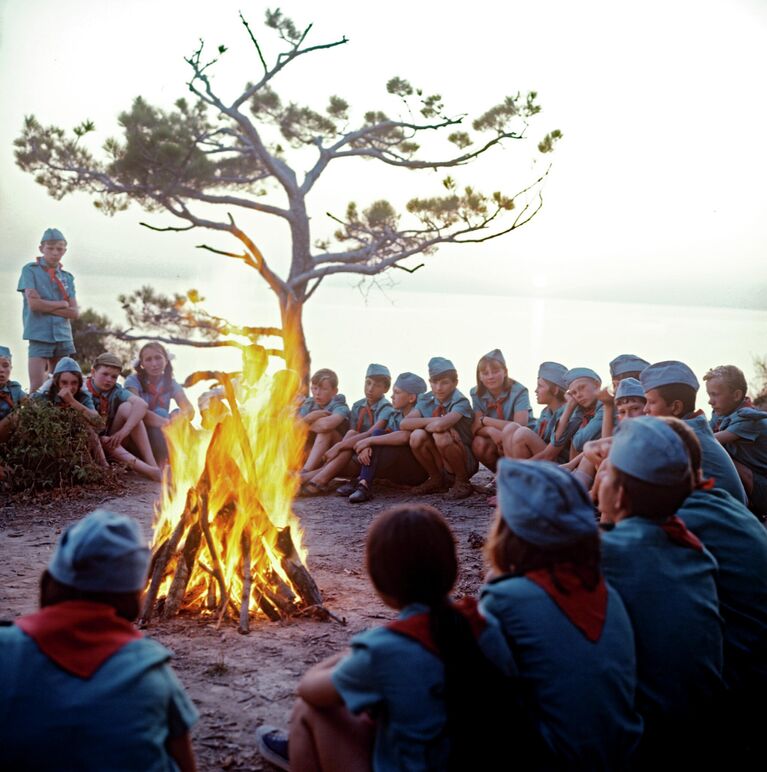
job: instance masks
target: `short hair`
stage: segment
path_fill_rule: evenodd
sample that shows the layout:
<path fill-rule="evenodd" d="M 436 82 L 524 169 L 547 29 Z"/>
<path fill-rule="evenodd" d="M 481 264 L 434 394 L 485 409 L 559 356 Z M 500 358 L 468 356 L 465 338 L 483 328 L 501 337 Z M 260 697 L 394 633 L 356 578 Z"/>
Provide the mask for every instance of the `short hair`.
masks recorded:
<path fill-rule="evenodd" d="M 430 382 L 432 382 L 444 378 L 448 378 L 457 384 L 458 380 L 458 375 L 456 369 L 450 369 L 439 373 L 433 377 L 430 377 Z"/>
<path fill-rule="evenodd" d="M 620 406 L 628 404 L 633 402 L 637 402 L 642 404 L 646 404 L 646 398 L 635 395 L 628 396 L 622 397 L 616 399 L 616 406 Z"/>
<path fill-rule="evenodd" d="M 702 469 L 702 451 L 700 441 L 692 428 L 683 421 L 673 417 L 659 417 L 659 419 L 667 423 L 678 435 L 685 445 L 688 452 L 693 473 L 697 476 L 698 472 Z"/>
<path fill-rule="evenodd" d="M 742 390 L 744 397 L 748 389 L 747 381 L 743 372 L 737 367 L 733 365 L 723 365 L 712 368 L 703 376 L 703 380 L 706 381 L 716 378 L 720 378 L 731 390 Z"/>
<path fill-rule="evenodd" d="M 374 375 L 372 376 L 367 376 L 370 380 L 377 384 L 384 386 L 387 392 L 391 386 L 391 380 L 390 376 L 380 375 Z"/>
<path fill-rule="evenodd" d="M 326 368 L 323 368 L 316 371 L 311 378 L 311 383 L 314 385 L 319 385 L 325 380 L 329 381 L 333 388 L 338 388 L 338 377 L 336 373 L 330 369 Z"/>
<path fill-rule="evenodd" d="M 80 590 L 58 581 L 46 568 L 40 578 L 40 604 L 42 608 L 73 600 L 82 600 L 106 605 L 115 609 L 118 616 L 132 622 L 137 618 L 140 611 L 139 592 L 100 592 Z"/>
<path fill-rule="evenodd" d="M 683 406 L 683 416 L 695 411 L 696 395 L 696 390 L 688 384 L 679 384 L 670 384 L 657 387 L 657 391 L 662 399 L 669 405 L 675 401 L 681 401 Z"/>
<path fill-rule="evenodd" d="M 375 519 L 368 532 L 366 548 L 367 571 L 378 592 L 395 598 L 401 606 L 420 601 L 430 606 L 437 604 L 447 596 L 456 581 L 458 568 L 454 537 L 442 515 L 434 507 L 423 504 L 403 504 L 386 510 Z"/>
<path fill-rule="evenodd" d="M 619 382 L 625 379 L 630 378 L 634 378 L 637 380 L 639 380 L 642 371 L 628 371 L 630 372 L 625 372 L 614 376 L 614 380 Z"/>
<path fill-rule="evenodd" d="M 664 486 L 646 482 L 613 467 L 617 484 L 625 490 L 629 500 L 631 515 L 640 515 L 654 521 L 664 521 L 675 514 L 692 490 L 692 479 L 689 470 L 685 477 L 674 485 Z"/>
<path fill-rule="evenodd" d="M 566 390 L 559 385 L 547 379 L 541 378 L 549 387 L 556 398 L 562 401 L 564 401 L 566 397 Z"/>

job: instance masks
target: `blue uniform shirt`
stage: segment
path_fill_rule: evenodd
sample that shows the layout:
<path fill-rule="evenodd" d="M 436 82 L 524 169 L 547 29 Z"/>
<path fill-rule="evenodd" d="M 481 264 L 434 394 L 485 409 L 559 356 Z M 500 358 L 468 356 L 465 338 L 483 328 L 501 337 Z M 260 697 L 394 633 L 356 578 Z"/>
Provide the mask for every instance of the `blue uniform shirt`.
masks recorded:
<path fill-rule="evenodd" d="M 406 411 L 397 410 L 393 408 L 387 419 L 387 423 L 385 428 L 385 432 L 393 432 L 400 431 L 400 426 L 402 421 L 415 407 L 408 407 Z"/>
<path fill-rule="evenodd" d="M 544 740 L 559 763 L 554 768 L 605 770 L 623 769 L 638 744 L 642 729 L 641 721 L 634 708 L 636 677 L 634 638 L 629 618 L 618 594 L 608 586 L 608 602 L 604 627 L 598 640 L 592 643 L 571 622 L 542 588 L 524 576 L 503 578 L 482 587 L 480 607 L 487 617 L 497 619 L 509 643 L 524 694 L 528 695 L 530 711 Z M 509 767 L 513 768 L 513 749 L 510 749 Z"/>
<path fill-rule="evenodd" d="M 480 395 L 476 386 L 471 388 L 470 394 L 473 410 L 481 415 L 506 421 L 513 421 L 514 413 L 518 412 L 527 411 L 528 415 L 528 426 L 532 426 L 534 421 L 527 388 L 516 382 L 512 382 L 510 389 L 503 390 L 496 399 L 486 390 Z"/>
<path fill-rule="evenodd" d="M 747 508 L 725 491 L 717 488 L 710 491 L 696 490 L 685 501 L 677 513 L 689 529 L 702 541 L 718 563 L 717 584 L 720 612 L 724 620 L 724 674 L 728 687 L 744 684 L 762 691 L 767 690 L 767 531 Z"/>
<path fill-rule="evenodd" d="M 0 388 L 0 419 L 5 418 L 11 411 L 27 394 L 18 382 L 12 381 L 8 381 L 4 386 Z"/>
<path fill-rule="evenodd" d="M 602 430 L 604 405 L 603 403 L 598 401 L 595 407 L 593 414 L 587 414 L 583 409 L 579 407 L 574 411 L 574 415 L 578 414 L 579 420 L 578 427 L 572 437 L 572 445 L 577 452 L 581 452 L 586 442 L 600 438 Z"/>
<path fill-rule="evenodd" d="M 767 412 L 750 407 L 740 407 L 728 415 L 720 417 L 715 414 L 712 418 L 712 423 L 719 426 L 715 431 L 728 431 L 733 433 L 739 438 L 738 442 L 726 443 L 725 448 L 732 457 L 763 476 L 767 476 Z"/>
<path fill-rule="evenodd" d="M 348 421 L 350 417 L 350 411 L 345 398 L 344 394 L 336 394 L 326 405 L 322 406 L 318 405 L 312 396 L 306 397 L 302 403 L 298 412 L 299 416 L 303 417 L 316 410 L 326 410 L 332 414 L 341 415 Z"/>
<path fill-rule="evenodd" d="M 366 432 L 380 420 L 387 420 L 394 410 L 389 400 L 385 397 L 381 397 L 375 404 L 369 405 L 367 399 L 364 398 L 353 403 L 351 411 L 350 424 L 351 429 L 358 432 Z"/>
<path fill-rule="evenodd" d="M 183 387 L 172 379 L 167 389 L 163 389 L 156 394 L 154 394 L 142 388 L 141 382 L 137 374 L 131 374 L 125 378 L 124 388 L 130 390 L 135 390 L 136 394 L 148 405 L 150 410 L 164 417 L 168 417 L 170 411 L 171 399 L 177 399 L 184 394 Z"/>
<path fill-rule="evenodd" d="M 80 678 L 62 669 L 46 656 L 32 639 L 15 626 L 0 628 L 0 757 L 4 769 L 63 769 L 87 772 L 115 769 L 165 772 L 176 768 L 165 746 L 169 738 L 184 735 L 197 720 L 197 712 L 168 664 L 170 653 L 157 642 L 144 638 L 131 641 L 113 655 L 89 678 Z"/>
<path fill-rule="evenodd" d="M 423 418 L 444 416 L 451 412 L 459 413 L 462 417 L 453 427 L 457 432 L 464 445 L 470 450 L 473 437 L 472 429 L 473 413 L 469 400 L 456 388 L 444 402 L 440 403 L 431 390 L 419 396 L 415 407 Z"/>
<path fill-rule="evenodd" d="M 701 445 L 702 461 L 702 470 L 705 477 L 713 479 L 715 488 L 725 490 L 741 502 L 746 503 L 747 499 L 744 488 L 734 464 L 724 447 L 717 441 L 705 417 L 702 413 L 684 418 L 685 423 L 695 432 Z"/>
<path fill-rule="evenodd" d="M 88 377 L 85 382 L 85 388 L 92 396 L 94 407 L 105 421 L 106 426 L 105 433 L 109 434 L 117 411 L 121 404 L 129 400 L 133 395 L 120 385 L 115 385 L 109 392 L 100 392 L 93 382 L 91 377 Z"/>
<path fill-rule="evenodd" d="M 709 552 L 696 550 L 673 543 L 660 525 L 646 518 L 635 516 L 619 521 L 612 531 L 602 533 L 602 566 L 606 578 L 621 596 L 633 626 L 636 644 L 638 676 L 637 707 L 645 720 L 645 733 L 654 733 L 695 714 L 695 709 L 711 702 L 722 688 L 722 623 L 719 613 L 715 580 L 717 568 L 715 560 Z"/>
<path fill-rule="evenodd" d="M 36 262 L 30 262 L 23 267 L 17 289 L 23 296 L 23 339 L 52 343 L 73 341 L 70 320 L 50 313 L 35 312 L 30 309 L 25 293 L 25 289 L 36 289 L 42 300 L 57 301 L 65 299 L 58 287 L 50 278 L 47 272 Z M 58 267 L 55 273 L 73 300 L 76 296 L 74 278 L 72 274 Z"/>
<path fill-rule="evenodd" d="M 355 636 L 351 642 L 351 654 L 339 662 L 332 674 L 333 684 L 349 710 L 356 714 L 366 711 L 378 718 L 372 768 L 376 772 L 415 772 L 447 769 L 449 746 L 445 731 L 446 715 L 444 696 L 444 667 L 442 661 L 418 642 L 384 627 L 378 627 Z M 505 673 L 509 670 L 509 652 L 494 620 L 489 620 L 479 640 L 482 649 Z M 427 611 L 427 606 L 413 604 L 403 608 L 398 616 L 402 619 Z"/>
<path fill-rule="evenodd" d="M 81 388 L 75 396 L 75 398 L 79 403 L 92 410 L 96 410 L 92 396 L 85 388 Z M 53 382 L 52 379 L 48 379 L 31 397 L 36 400 L 48 398 L 49 391 Z M 64 404 L 56 391 L 51 401 L 53 405 L 58 406 Z"/>

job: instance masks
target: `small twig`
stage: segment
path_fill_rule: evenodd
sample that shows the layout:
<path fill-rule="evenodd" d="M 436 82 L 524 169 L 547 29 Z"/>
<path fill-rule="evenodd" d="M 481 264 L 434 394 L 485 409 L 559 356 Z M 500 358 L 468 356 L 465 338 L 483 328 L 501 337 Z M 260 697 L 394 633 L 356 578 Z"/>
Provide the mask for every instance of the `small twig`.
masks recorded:
<path fill-rule="evenodd" d="M 408 268 L 404 266 L 394 263 L 392 267 L 397 269 L 402 270 L 410 274 L 414 273 L 421 268 L 422 268 L 426 265 L 422 263 L 412 268 Z"/>
<path fill-rule="evenodd" d="M 154 231 L 159 232 L 181 232 L 190 230 L 198 226 L 192 224 L 188 226 L 180 227 L 174 227 L 170 226 L 166 227 L 161 227 L 153 226 L 147 223 L 143 222 L 139 222 L 139 225 L 147 228 Z"/>
<path fill-rule="evenodd" d="M 253 34 L 250 27 L 248 23 L 245 19 L 241 11 L 240 10 L 239 15 L 242 23 L 245 27 L 249 35 L 251 40 L 257 51 L 260 60 L 264 70 L 265 75 L 268 71 L 268 67 L 257 40 Z"/>

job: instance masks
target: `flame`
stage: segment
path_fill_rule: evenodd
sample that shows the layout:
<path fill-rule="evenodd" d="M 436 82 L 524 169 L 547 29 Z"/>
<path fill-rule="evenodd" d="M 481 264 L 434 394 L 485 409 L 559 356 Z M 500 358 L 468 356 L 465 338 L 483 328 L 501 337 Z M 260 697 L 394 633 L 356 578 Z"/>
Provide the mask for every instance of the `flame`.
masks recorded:
<path fill-rule="evenodd" d="M 259 345 L 243 347 L 243 371 L 234 378 L 218 373 L 224 394 L 213 398 L 203 413 L 203 429 L 197 429 L 180 417 L 170 422 L 165 431 L 169 452 L 169 472 L 164 477 L 160 499 L 155 507 L 153 547 L 159 548 L 189 515 L 190 500 L 197 508 L 204 507 L 200 545 L 181 605 L 202 610 L 218 607 L 223 615 L 228 604 L 238 610 L 243 601 L 243 586 L 249 566 L 253 590 L 246 592 L 249 612 L 263 614 L 263 594 L 282 592 L 282 598 L 296 604 L 298 594 L 282 566 L 278 541 L 280 530 L 287 526 L 301 561 L 305 560 L 300 523 L 290 508 L 299 483 L 298 474 L 307 432 L 295 417 L 300 380 L 295 371 L 281 370 L 272 375 L 267 374 L 268 352 Z M 158 594 L 167 595 L 175 571 L 170 563 Z M 177 556 L 182 553 L 191 530 L 186 529 L 183 541 L 178 542 Z"/>

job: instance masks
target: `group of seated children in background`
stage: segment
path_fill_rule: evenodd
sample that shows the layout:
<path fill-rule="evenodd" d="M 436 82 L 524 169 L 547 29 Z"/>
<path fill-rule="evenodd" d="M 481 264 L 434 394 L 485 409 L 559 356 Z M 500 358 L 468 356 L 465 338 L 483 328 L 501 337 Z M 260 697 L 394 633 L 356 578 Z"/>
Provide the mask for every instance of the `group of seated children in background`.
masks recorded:
<path fill-rule="evenodd" d="M 90 423 L 90 449 L 95 462 L 105 467 L 109 457 L 154 480 L 161 480 L 161 464 L 167 459 L 167 449 L 161 429 L 170 419 L 171 399 L 176 401 L 180 413 L 191 419 L 195 413 L 181 386 L 174 380 L 170 356 L 161 344 L 152 341 L 143 346 L 135 363 L 135 373 L 126 377 L 124 386 L 117 384 L 123 370 L 123 363 L 116 355 L 106 352 L 95 358 L 90 374 L 85 378 L 80 366 L 72 357 L 64 356 L 57 359 L 50 378 L 31 394 L 32 400 L 46 400 L 58 408 L 76 410 Z M 7 441 L 17 420 L 13 409 L 28 395 L 17 382 L 10 380 L 12 356 L 8 347 L 0 347 L 0 442 Z"/>
<path fill-rule="evenodd" d="M 410 371 L 399 375 L 392 386 L 388 367 L 371 363 L 365 375 L 364 398 L 349 406 L 338 390 L 338 378 L 332 370 L 320 369 L 311 377 L 311 396 L 305 399 L 298 412 L 308 431 L 306 459 L 301 474 L 300 496 L 330 493 L 335 477 L 350 479 L 335 490 L 355 504 L 370 500 L 375 477 L 409 487 L 414 496 L 445 491 L 449 499 L 463 499 L 474 492 L 470 480 L 480 462 L 494 472 L 500 458 L 544 460 L 561 464 L 597 496 L 599 484 L 598 472 L 603 446 L 588 443 L 614 436 L 627 421 L 642 415 L 679 418 L 694 431 L 702 447 L 703 472 L 714 484 L 748 505 L 762 521 L 767 515 L 767 413 L 751 404 L 743 372 L 731 365 L 713 368 L 703 377 L 713 411 L 710 422 L 696 404 L 699 380 L 684 362 L 666 361 L 651 364 L 636 355 L 622 354 L 610 363 L 612 386 L 603 388 L 598 372 L 586 367 L 570 368 L 553 361 L 540 364 L 535 394 L 542 413 L 535 420 L 526 388 L 509 377 L 503 354 L 497 348 L 479 359 L 469 401 L 458 389 L 458 375 L 450 359 L 434 356 L 428 363 L 429 384 Z M 391 386 L 392 403 L 384 397 Z"/>

